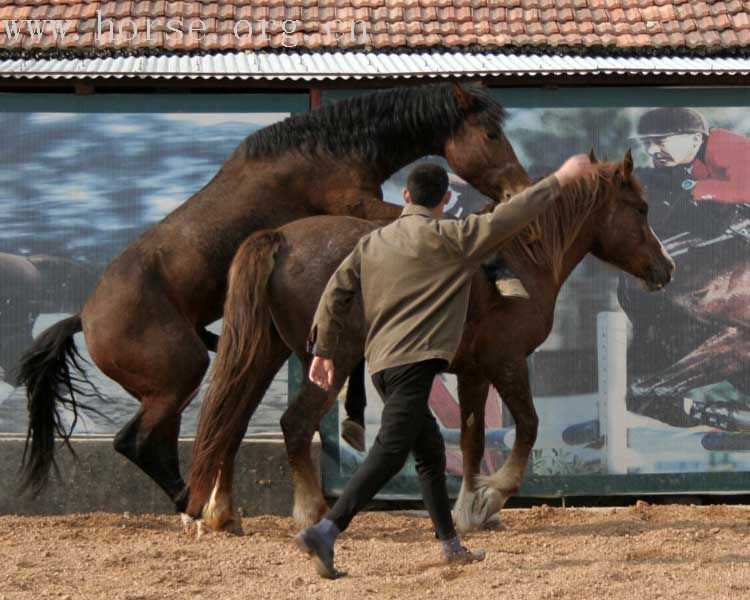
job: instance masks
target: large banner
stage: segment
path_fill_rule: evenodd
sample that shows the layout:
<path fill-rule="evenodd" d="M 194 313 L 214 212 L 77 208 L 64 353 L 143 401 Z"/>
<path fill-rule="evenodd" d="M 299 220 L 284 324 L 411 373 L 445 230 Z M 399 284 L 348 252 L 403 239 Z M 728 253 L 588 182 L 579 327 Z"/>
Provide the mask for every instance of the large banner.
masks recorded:
<path fill-rule="evenodd" d="M 85 96 L 6 95 L 2 98 L 0 156 L 0 327 L 0 433 L 26 433 L 26 390 L 15 385 L 19 356 L 31 345 L 32 339 L 52 323 L 79 311 L 107 263 L 142 233 L 206 184 L 236 147 L 251 132 L 307 108 L 307 96 L 278 94 L 271 96 Z M 77 434 L 117 432 L 136 412 L 137 402 L 115 383 L 92 367 L 91 377 L 108 400 L 95 405 L 107 418 L 89 417 L 75 429 Z M 286 368 L 278 376 L 253 423 L 254 430 L 276 430 L 287 401 Z M 189 406 L 183 420 L 182 435 L 193 435 L 200 398 Z M 82 333 L 75 340 L 85 359 L 89 358 Z M 219 332 L 218 322 L 209 329 Z"/>
<path fill-rule="evenodd" d="M 737 491 L 748 487 L 743 474 L 750 469 L 750 164 L 750 106 L 745 95 L 697 90 L 583 90 L 573 91 L 505 90 L 496 92 L 510 113 L 504 130 L 533 179 L 553 171 L 567 156 L 594 148 L 599 158 L 619 159 L 632 147 L 638 176 L 647 192 L 652 226 L 677 264 L 673 283 L 663 292 L 649 293 L 634 279 L 589 256 L 571 275 L 558 299 L 553 333 L 528 360 L 540 429 L 521 493 L 544 495 L 595 494 L 624 492 Z M 451 487 L 457 491 L 462 469 L 459 446 L 460 424 L 455 378 L 444 374 L 435 380 L 430 404 L 446 438 Z M 325 479 L 328 491 L 335 495 L 364 457 L 340 440 L 338 423 L 345 415 L 341 404 L 324 427 L 327 456 Z M 486 406 L 486 450 L 481 471 L 492 472 L 501 465 L 514 441 L 513 421 L 495 391 L 491 389 Z M 459 218 L 489 201 L 452 174 L 453 203 L 448 208 Z M 416 477 L 411 463 L 384 491 L 384 496 L 418 496 Z M 369 446 L 377 431 L 382 402 L 370 385 L 366 417 Z M 408 169 L 402 170 L 383 186 L 386 199 L 399 204 Z"/>

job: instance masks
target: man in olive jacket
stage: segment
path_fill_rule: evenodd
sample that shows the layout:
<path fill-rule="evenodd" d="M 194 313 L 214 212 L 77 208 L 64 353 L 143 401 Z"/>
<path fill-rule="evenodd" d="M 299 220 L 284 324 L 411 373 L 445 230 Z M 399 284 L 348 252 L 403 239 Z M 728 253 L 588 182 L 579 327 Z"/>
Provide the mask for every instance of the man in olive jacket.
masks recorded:
<path fill-rule="evenodd" d="M 375 386 L 384 402 L 380 431 L 364 463 L 360 466 L 329 513 L 315 526 L 305 529 L 295 538 L 299 547 L 311 557 L 320 576 L 335 579 L 333 545 L 338 534 L 346 529 L 354 515 L 402 468 L 410 451 L 414 454 L 424 501 L 448 562 L 469 562 L 484 559 L 484 551 L 471 552 L 460 544 L 453 526 L 445 478 L 445 447 L 439 427 L 427 404 L 434 376 L 449 365 L 460 343 L 467 312 L 471 279 L 487 255 L 514 236 L 556 200 L 562 186 L 591 170 L 591 163 L 586 155 L 578 155 L 566 161 L 558 171 L 500 205 L 491 213 L 458 220 L 440 219 L 450 198 L 447 172 L 435 164 L 420 164 L 410 173 L 403 196 L 407 204 L 398 220 L 363 237 L 329 280 L 316 312 L 311 337 L 315 344 L 309 379 L 326 390 L 333 384 L 334 365 L 331 360 L 340 337 L 346 333 L 346 321 L 351 300 L 361 290 L 367 331 L 365 354 Z"/>

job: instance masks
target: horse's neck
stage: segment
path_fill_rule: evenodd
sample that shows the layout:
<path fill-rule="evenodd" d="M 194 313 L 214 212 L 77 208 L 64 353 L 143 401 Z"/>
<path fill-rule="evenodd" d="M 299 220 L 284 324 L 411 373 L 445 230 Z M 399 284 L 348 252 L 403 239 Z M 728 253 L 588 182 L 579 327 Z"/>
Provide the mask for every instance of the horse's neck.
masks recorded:
<path fill-rule="evenodd" d="M 593 221 L 590 215 L 586 223 L 582 228 L 575 240 L 564 256 L 560 273 L 557 292 L 558 294 L 565 282 L 572 272 L 583 260 L 590 252 L 593 246 L 593 235 L 591 231 L 590 225 Z"/>
<path fill-rule="evenodd" d="M 373 172 L 381 184 L 397 172 L 420 158 L 430 155 L 444 156 L 444 146 L 433 145 L 428 142 L 413 144 L 407 144 L 384 154 L 384 159 L 377 165 L 368 164 L 366 167 L 370 172 Z M 375 140 L 376 143 L 388 143 L 384 141 Z"/>
<path fill-rule="evenodd" d="M 543 295 L 551 301 L 553 310 L 558 296 L 564 284 L 572 272 L 592 250 L 594 242 L 593 228 L 596 221 L 595 215 L 596 211 L 592 210 L 585 218 L 576 235 L 570 242 L 560 261 L 559 269 L 555 267 L 553 259 L 542 264 L 535 264 L 532 268 L 537 274 L 537 279 Z M 571 227 L 576 225 L 572 222 Z"/>

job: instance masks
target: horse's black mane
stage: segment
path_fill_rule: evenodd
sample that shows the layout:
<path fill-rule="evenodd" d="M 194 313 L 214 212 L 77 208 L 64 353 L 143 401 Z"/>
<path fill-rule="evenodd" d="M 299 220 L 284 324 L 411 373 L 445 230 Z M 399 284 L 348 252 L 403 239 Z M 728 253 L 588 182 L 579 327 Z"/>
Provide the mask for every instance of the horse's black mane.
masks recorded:
<path fill-rule="evenodd" d="M 294 149 L 308 156 L 323 153 L 334 157 L 354 155 L 369 162 L 391 161 L 403 151 L 411 156 L 415 148 L 424 149 L 424 154 L 440 152 L 448 137 L 472 114 L 477 115 L 481 122 L 501 126 L 505 118 L 505 112 L 482 87 L 465 85 L 464 91 L 472 100 L 469 110 L 462 110 L 451 83 L 441 83 L 420 86 L 395 88 L 349 98 L 304 114 L 295 115 L 251 134 L 246 140 L 246 157 L 251 158 L 269 158 Z"/>

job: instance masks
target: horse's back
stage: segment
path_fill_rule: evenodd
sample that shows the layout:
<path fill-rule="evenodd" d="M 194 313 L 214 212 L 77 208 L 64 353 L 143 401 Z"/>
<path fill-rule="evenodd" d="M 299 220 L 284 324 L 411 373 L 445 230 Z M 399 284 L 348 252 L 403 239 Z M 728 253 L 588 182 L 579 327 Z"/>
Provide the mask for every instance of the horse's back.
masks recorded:
<path fill-rule="evenodd" d="M 278 231 L 284 235 L 284 243 L 278 254 L 273 274 L 269 283 L 270 303 L 276 326 L 283 339 L 296 351 L 300 351 L 299 341 L 305 339 L 319 300 L 331 275 L 356 245 L 360 238 L 383 224 L 351 217 L 335 216 L 317 216 L 299 220 L 280 227 Z M 361 314 L 360 301 L 356 299 L 351 314 Z"/>

